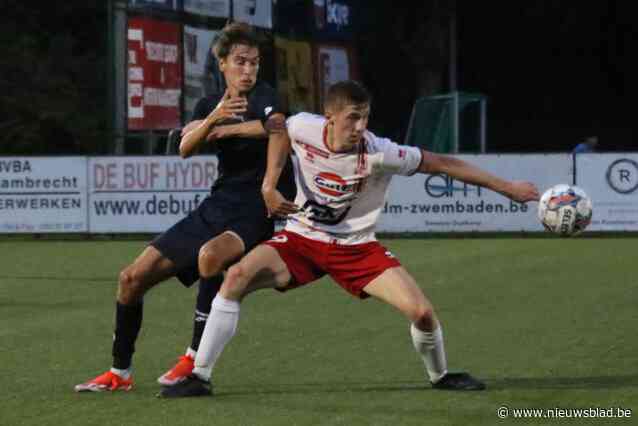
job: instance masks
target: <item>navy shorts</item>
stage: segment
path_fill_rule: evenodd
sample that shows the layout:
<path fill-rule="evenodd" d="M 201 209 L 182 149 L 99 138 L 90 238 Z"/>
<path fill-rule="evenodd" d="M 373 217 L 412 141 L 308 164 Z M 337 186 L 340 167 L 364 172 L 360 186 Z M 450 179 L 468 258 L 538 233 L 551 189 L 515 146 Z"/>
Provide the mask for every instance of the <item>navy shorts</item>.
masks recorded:
<path fill-rule="evenodd" d="M 176 265 L 176 276 L 187 288 L 200 278 L 198 267 L 198 256 L 200 248 L 208 241 L 227 231 L 233 231 L 244 241 L 246 253 L 259 243 L 268 239 L 272 236 L 274 228 L 273 221 L 267 217 L 265 208 L 262 203 L 240 202 L 221 199 L 213 195 L 208 197 L 193 211 L 189 215 L 155 238 L 150 244 Z"/>

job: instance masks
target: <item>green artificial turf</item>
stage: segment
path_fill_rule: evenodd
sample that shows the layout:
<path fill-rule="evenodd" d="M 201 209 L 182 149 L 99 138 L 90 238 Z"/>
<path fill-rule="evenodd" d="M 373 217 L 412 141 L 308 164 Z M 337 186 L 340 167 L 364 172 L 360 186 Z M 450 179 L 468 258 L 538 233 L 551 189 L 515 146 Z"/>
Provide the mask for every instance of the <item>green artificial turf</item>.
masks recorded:
<path fill-rule="evenodd" d="M 558 418 L 514 419 L 514 408 L 567 409 L 620 407 L 634 411 L 631 419 L 571 419 L 570 424 L 638 424 L 638 405 L 638 309 L 638 238 L 535 239 L 528 238 L 394 239 L 383 241 L 412 273 L 433 303 L 442 323 L 450 370 L 466 370 L 487 382 L 487 392 L 459 393 L 432 390 L 425 380 L 423 366 L 412 348 L 407 321 L 394 309 L 375 300 L 357 301 L 327 279 L 283 295 L 269 290 L 250 295 L 242 305 L 239 329 L 214 371 L 215 397 L 166 401 L 155 397 L 159 387 L 154 381 L 183 353 L 189 342 L 196 288 L 186 289 L 173 279 L 150 291 L 145 300 L 144 322 L 134 361 L 136 387 L 129 393 L 76 394 L 72 387 L 109 368 L 117 273 L 141 251 L 145 241 L 0 241 L 0 362 L 3 377 L 0 387 L 0 425 L 432 425 L 557 424 Z M 502 421 L 496 414 L 500 405 L 510 408 L 510 417 Z"/>

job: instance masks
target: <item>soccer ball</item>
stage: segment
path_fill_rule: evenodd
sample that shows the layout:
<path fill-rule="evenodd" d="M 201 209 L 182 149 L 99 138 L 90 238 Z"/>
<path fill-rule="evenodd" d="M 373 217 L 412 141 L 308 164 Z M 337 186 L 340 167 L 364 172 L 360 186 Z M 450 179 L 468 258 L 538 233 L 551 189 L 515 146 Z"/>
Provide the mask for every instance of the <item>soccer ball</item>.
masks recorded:
<path fill-rule="evenodd" d="M 592 213 L 592 204 L 591 200 L 588 196 L 581 188 L 565 184 L 559 184 L 549 188 L 542 196 L 538 208 L 538 216 L 545 229 L 561 236 L 573 236 L 579 234 L 588 226 L 591 221 Z"/>

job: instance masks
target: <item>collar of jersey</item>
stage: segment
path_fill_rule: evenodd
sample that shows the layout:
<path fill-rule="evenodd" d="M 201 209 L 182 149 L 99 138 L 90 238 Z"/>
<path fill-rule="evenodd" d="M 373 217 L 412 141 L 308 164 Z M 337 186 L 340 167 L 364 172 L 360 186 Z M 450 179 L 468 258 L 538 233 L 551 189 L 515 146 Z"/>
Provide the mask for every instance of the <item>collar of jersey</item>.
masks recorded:
<path fill-rule="evenodd" d="M 329 147 L 327 139 L 328 131 L 328 122 L 327 119 L 323 129 L 322 136 L 323 143 L 325 147 L 330 153 L 335 154 L 347 154 L 352 153 L 359 150 L 360 149 L 358 145 L 354 147 L 349 151 L 338 152 L 333 150 Z"/>

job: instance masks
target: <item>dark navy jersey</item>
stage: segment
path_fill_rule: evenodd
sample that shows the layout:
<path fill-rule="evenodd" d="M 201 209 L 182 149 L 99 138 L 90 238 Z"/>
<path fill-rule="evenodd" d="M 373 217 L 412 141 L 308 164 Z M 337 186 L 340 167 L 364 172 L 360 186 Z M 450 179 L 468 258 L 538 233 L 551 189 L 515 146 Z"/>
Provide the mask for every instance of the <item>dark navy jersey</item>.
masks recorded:
<path fill-rule="evenodd" d="M 257 196 L 261 202 L 260 190 L 263 178 L 266 170 L 268 138 L 231 137 L 215 141 L 219 163 L 218 168 L 218 178 L 212 189 L 215 193 L 234 194 L 239 196 L 243 193 L 246 197 Z M 283 113 L 278 101 L 276 91 L 266 83 L 258 82 L 247 96 L 248 104 L 247 111 L 244 115 L 243 121 L 261 120 L 263 124 L 273 113 Z M 218 104 L 223 96 L 222 92 L 200 99 L 195 107 L 192 120 L 198 120 L 206 118 Z M 287 199 L 294 198 L 295 186 L 293 172 L 290 159 L 284 168 L 279 183 L 278 188 Z"/>

